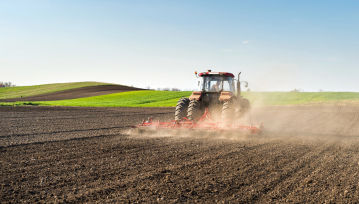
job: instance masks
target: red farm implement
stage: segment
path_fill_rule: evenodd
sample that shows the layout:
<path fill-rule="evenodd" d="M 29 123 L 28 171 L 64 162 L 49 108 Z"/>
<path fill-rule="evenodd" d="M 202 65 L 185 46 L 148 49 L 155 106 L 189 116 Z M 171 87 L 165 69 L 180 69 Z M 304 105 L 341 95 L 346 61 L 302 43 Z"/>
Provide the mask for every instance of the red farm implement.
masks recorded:
<path fill-rule="evenodd" d="M 198 121 L 188 120 L 190 119 L 184 118 L 179 121 L 173 120 L 165 122 L 162 122 L 158 120 L 154 120 L 150 118 L 135 126 L 140 129 L 159 130 L 192 130 L 215 131 L 234 131 L 243 132 L 251 134 L 260 134 L 262 129 L 261 125 L 247 125 L 236 123 L 237 122 L 231 123 L 219 122 L 212 120 L 208 110 L 207 108 L 205 112 Z"/>

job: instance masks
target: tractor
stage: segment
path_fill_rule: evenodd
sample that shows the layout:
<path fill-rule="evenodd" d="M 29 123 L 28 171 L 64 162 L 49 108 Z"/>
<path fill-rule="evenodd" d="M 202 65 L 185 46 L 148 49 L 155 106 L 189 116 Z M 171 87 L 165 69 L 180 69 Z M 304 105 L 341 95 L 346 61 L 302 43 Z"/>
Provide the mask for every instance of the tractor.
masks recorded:
<path fill-rule="evenodd" d="M 190 120 L 194 122 L 198 121 L 205 114 L 210 114 L 212 118 L 221 118 L 223 122 L 228 123 L 243 116 L 250 108 L 250 104 L 248 100 L 241 96 L 241 88 L 240 74 L 239 72 L 237 80 L 232 73 L 226 72 L 213 72 L 210 70 L 197 74 L 197 72 L 194 73 L 198 79 L 198 90 L 193 92 L 189 98 L 182 98 L 177 102 L 175 113 L 175 121 L 179 122 L 183 120 Z M 247 88 L 248 86 L 248 82 L 242 82 Z"/>
<path fill-rule="evenodd" d="M 175 112 L 175 120 L 167 121 L 154 120 L 150 117 L 134 127 L 141 131 L 149 131 L 165 129 L 166 130 L 174 130 L 179 129 L 183 130 L 187 129 L 192 130 L 215 131 L 231 131 L 255 134 L 261 134 L 263 126 L 259 125 L 249 124 L 238 119 L 244 118 L 250 107 L 249 101 L 241 96 L 241 81 L 239 80 L 241 72 L 236 80 L 232 73 L 224 72 L 213 72 L 209 69 L 207 72 L 195 73 L 198 79 L 198 90 L 193 92 L 189 98 L 182 98 L 178 101 Z M 248 87 L 248 83 L 244 81 L 245 87 Z"/>

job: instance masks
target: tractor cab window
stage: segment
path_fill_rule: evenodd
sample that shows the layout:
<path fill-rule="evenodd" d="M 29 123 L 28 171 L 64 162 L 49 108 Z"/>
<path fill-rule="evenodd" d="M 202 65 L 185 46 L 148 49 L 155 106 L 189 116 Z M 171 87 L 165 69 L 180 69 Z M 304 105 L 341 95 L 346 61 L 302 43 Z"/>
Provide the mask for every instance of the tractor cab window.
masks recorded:
<path fill-rule="evenodd" d="M 223 87 L 222 91 L 227 91 L 234 92 L 234 81 L 232 77 L 225 77 L 223 81 Z"/>
<path fill-rule="evenodd" d="M 205 76 L 202 81 L 203 85 L 203 90 L 207 92 L 212 92 L 229 91 L 234 92 L 234 88 L 233 79 L 232 77 L 218 76 Z"/>

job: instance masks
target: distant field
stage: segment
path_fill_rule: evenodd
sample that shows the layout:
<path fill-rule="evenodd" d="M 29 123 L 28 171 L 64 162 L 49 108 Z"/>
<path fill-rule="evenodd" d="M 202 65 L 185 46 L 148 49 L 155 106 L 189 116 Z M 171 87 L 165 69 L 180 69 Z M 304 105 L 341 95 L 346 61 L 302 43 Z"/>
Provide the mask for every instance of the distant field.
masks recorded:
<path fill-rule="evenodd" d="M 359 92 L 244 92 L 243 95 L 249 99 L 252 103 L 260 105 L 290 105 L 311 104 L 325 103 L 342 102 L 359 102 Z"/>
<path fill-rule="evenodd" d="M 74 82 L 72 83 L 62 83 L 48 84 L 29 86 L 22 86 L 12 87 L 0 88 L 0 99 L 4 99 L 15 98 L 32 96 L 60 91 L 77 88 L 89 86 L 104 85 L 109 83 L 93 82 Z"/>
<path fill-rule="evenodd" d="M 150 91 L 147 90 L 143 91 L 132 91 L 105 95 L 82 98 L 66 100 L 50 101 L 23 102 L 0 103 L 0 105 L 31 105 L 54 106 L 73 106 L 96 107 L 168 107 L 175 106 L 179 98 L 189 96 L 191 92 L 186 91 L 184 92 L 162 91 Z"/>
<path fill-rule="evenodd" d="M 74 106 L 97 107 L 175 107 L 178 99 L 182 97 L 187 97 L 192 93 L 189 91 L 176 92 L 170 91 L 153 91 L 145 90 L 143 91 L 133 91 L 90 97 L 66 100 L 50 101 L 24 102 L 20 102 L 0 103 L 0 105 L 30 105 L 53 106 Z M 353 92 L 246 92 L 242 94 L 250 100 L 252 104 L 268 106 L 269 105 L 296 105 L 309 104 L 332 103 L 338 102 L 359 103 L 359 93 Z"/>

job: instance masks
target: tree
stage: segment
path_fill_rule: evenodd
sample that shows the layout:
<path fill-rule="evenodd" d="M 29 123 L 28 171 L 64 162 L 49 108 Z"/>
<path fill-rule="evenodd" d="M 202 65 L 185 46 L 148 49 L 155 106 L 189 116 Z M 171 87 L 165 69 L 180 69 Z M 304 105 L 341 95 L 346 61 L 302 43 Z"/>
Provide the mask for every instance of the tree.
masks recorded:
<path fill-rule="evenodd" d="M 4 82 L 0 81 L 0 87 L 11 87 L 16 86 L 10 82 Z"/>
<path fill-rule="evenodd" d="M 300 92 L 300 89 L 294 89 L 290 92 Z"/>

